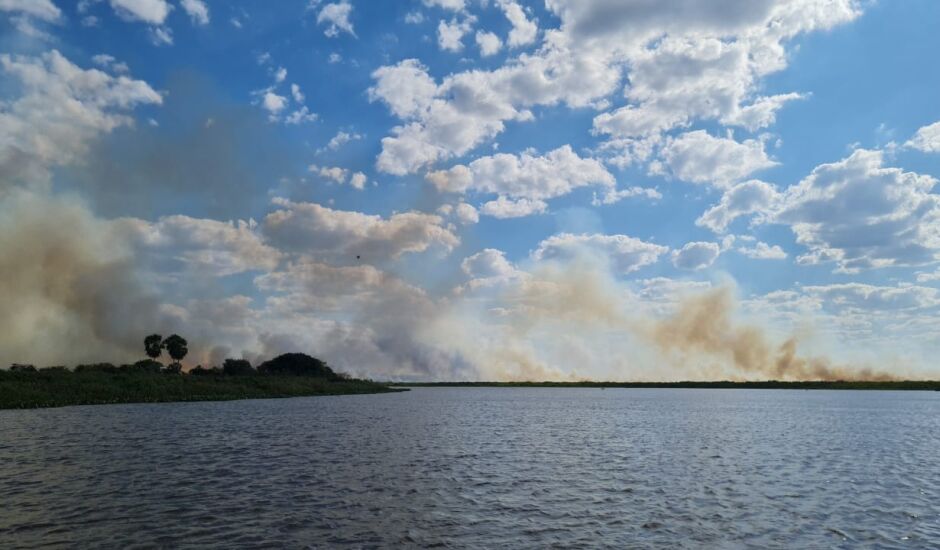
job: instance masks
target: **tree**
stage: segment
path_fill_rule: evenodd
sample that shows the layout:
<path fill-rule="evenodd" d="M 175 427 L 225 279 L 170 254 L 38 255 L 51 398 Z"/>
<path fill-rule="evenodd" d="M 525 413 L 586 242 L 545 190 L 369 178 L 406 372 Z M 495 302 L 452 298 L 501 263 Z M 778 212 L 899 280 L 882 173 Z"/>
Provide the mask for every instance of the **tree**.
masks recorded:
<path fill-rule="evenodd" d="M 251 375 L 255 372 L 250 363 L 250 362 L 244 359 L 233 359 L 229 358 L 224 361 L 222 369 L 225 375 L 234 376 Z"/>
<path fill-rule="evenodd" d="M 157 334 L 152 334 L 144 338 L 144 344 L 146 355 L 155 360 L 161 355 L 163 347 L 163 340 L 161 335 Z"/>
<path fill-rule="evenodd" d="M 179 367 L 179 362 L 185 357 L 188 352 L 188 344 L 186 340 L 177 334 L 172 334 L 163 341 L 163 348 L 165 348 L 170 356 L 175 362 L 176 366 Z M 180 371 L 177 367 L 176 372 Z"/>
<path fill-rule="evenodd" d="M 319 377 L 336 380 L 336 374 L 326 363 L 321 360 L 302 353 L 287 353 L 265 362 L 258 367 L 258 372 L 262 374 L 306 376 Z"/>

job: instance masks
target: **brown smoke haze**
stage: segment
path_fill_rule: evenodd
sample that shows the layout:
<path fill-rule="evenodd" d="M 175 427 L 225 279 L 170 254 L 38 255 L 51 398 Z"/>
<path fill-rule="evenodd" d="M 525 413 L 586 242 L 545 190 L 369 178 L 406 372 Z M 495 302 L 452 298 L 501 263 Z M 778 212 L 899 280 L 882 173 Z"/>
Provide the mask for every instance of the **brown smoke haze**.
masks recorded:
<path fill-rule="evenodd" d="M 798 339 L 793 335 L 778 345 L 772 343 L 762 327 L 736 323 L 733 318 L 734 298 L 731 289 L 723 287 L 683 299 L 675 313 L 665 319 L 653 322 L 648 335 L 664 355 L 678 358 L 687 363 L 694 362 L 707 356 L 732 366 L 742 379 L 887 381 L 897 379 L 895 375 L 870 369 L 835 365 L 827 356 L 803 357 L 798 354 Z"/>

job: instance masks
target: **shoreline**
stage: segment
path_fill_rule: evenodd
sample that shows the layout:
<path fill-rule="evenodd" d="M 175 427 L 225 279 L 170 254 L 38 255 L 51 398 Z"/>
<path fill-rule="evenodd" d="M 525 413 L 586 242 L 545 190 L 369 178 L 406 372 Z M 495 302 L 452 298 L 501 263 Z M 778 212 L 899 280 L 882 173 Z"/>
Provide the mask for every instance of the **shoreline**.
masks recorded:
<path fill-rule="evenodd" d="M 639 388 L 667 389 L 672 388 L 701 389 L 791 389 L 814 390 L 845 390 L 940 391 L 940 380 L 864 381 L 769 381 L 690 381 L 668 382 L 598 382 L 594 381 L 576 382 L 383 382 L 390 387 L 517 387 L 540 388 Z"/>
<path fill-rule="evenodd" d="M 103 372 L 83 373 L 61 372 L 18 373 L 2 372 L 0 376 L 0 410 L 15 410 L 87 405 L 213 401 L 228 401 L 248 399 L 268 399 L 317 396 L 374 394 L 409 391 L 404 388 L 395 388 L 383 383 L 356 379 L 334 381 L 315 377 L 279 375 L 221 376 L 198 376 L 155 373 L 107 373 Z"/>

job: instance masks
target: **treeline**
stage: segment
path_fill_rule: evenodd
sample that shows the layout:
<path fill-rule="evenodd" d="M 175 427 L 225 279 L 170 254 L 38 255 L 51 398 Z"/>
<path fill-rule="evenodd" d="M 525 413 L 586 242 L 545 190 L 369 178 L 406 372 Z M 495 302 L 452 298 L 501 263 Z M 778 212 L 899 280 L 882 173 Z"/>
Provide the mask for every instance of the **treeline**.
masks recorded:
<path fill-rule="evenodd" d="M 344 373 L 337 373 L 322 360 L 302 353 L 287 353 L 266 361 L 255 367 L 248 360 L 229 358 L 224 360 L 222 365 L 209 367 L 198 365 L 187 372 L 182 371 L 181 361 L 188 353 L 188 342 L 181 336 L 174 334 L 164 339 L 160 334 L 151 334 L 144 338 L 144 350 L 148 358 L 129 364 L 116 365 L 107 362 L 84 364 L 80 364 L 71 369 L 65 366 L 54 366 L 39 368 L 29 364 L 13 363 L 8 370 L 14 373 L 58 373 L 63 372 L 86 373 L 90 372 L 109 373 L 157 373 L 199 376 L 234 376 L 277 375 L 306 376 L 322 378 L 332 381 L 351 380 L 350 376 Z M 165 365 L 158 360 L 165 350 L 173 361 Z"/>
<path fill-rule="evenodd" d="M 187 351 L 186 340 L 176 335 L 164 339 L 158 335 L 149 335 L 145 341 L 145 348 L 148 358 L 131 364 L 117 365 L 106 363 L 81 364 L 72 369 L 61 366 L 38 368 L 24 364 L 13 364 L 9 370 L 0 369 L 0 409 L 50 407 L 71 405 L 221 400 L 377 393 L 402 390 L 368 380 L 359 380 L 334 371 L 322 360 L 300 353 L 286 353 L 255 366 L 245 359 L 226 359 L 222 365 L 209 368 L 198 366 L 187 372 L 182 371 L 180 363 Z M 164 365 L 157 360 L 165 350 L 174 362 Z"/>

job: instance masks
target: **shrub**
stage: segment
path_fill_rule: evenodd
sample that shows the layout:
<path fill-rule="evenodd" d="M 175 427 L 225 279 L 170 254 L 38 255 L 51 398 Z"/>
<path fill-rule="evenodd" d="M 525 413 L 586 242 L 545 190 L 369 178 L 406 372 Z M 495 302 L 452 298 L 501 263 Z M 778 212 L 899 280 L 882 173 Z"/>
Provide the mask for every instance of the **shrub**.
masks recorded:
<path fill-rule="evenodd" d="M 264 374 L 287 375 L 321 377 L 333 380 L 337 379 L 336 374 L 326 363 L 321 360 L 302 353 L 287 353 L 265 362 L 258 367 L 258 372 Z"/>
<path fill-rule="evenodd" d="M 12 372 L 37 372 L 36 367 L 30 364 L 19 364 L 15 363 L 11 365 L 9 370 Z"/>
<path fill-rule="evenodd" d="M 91 364 L 81 364 L 76 366 L 74 370 L 76 373 L 89 372 L 107 372 L 111 373 L 118 372 L 118 368 L 114 365 L 110 363 L 95 363 Z"/>
<path fill-rule="evenodd" d="M 213 367 L 209 368 L 203 367 L 200 365 L 188 371 L 188 374 L 198 376 L 219 376 L 223 374 L 222 369 L 218 367 Z"/>
<path fill-rule="evenodd" d="M 229 358 L 224 360 L 222 370 L 225 375 L 236 376 L 250 375 L 255 373 L 255 371 L 248 360 L 242 359 L 233 359 Z"/>
<path fill-rule="evenodd" d="M 49 367 L 44 367 L 40 369 L 41 372 L 60 373 L 65 372 L 69 372 L 68 368 L 64 366 L 47 366 Z"/>
<path fill-rule="evenodd" d="M 131 367 L 132 370 L 144 372 L 157 373 L 161 371 L 163 367 L 162 363 L 151 359 L 145 359 L 135 362 Z"/>

